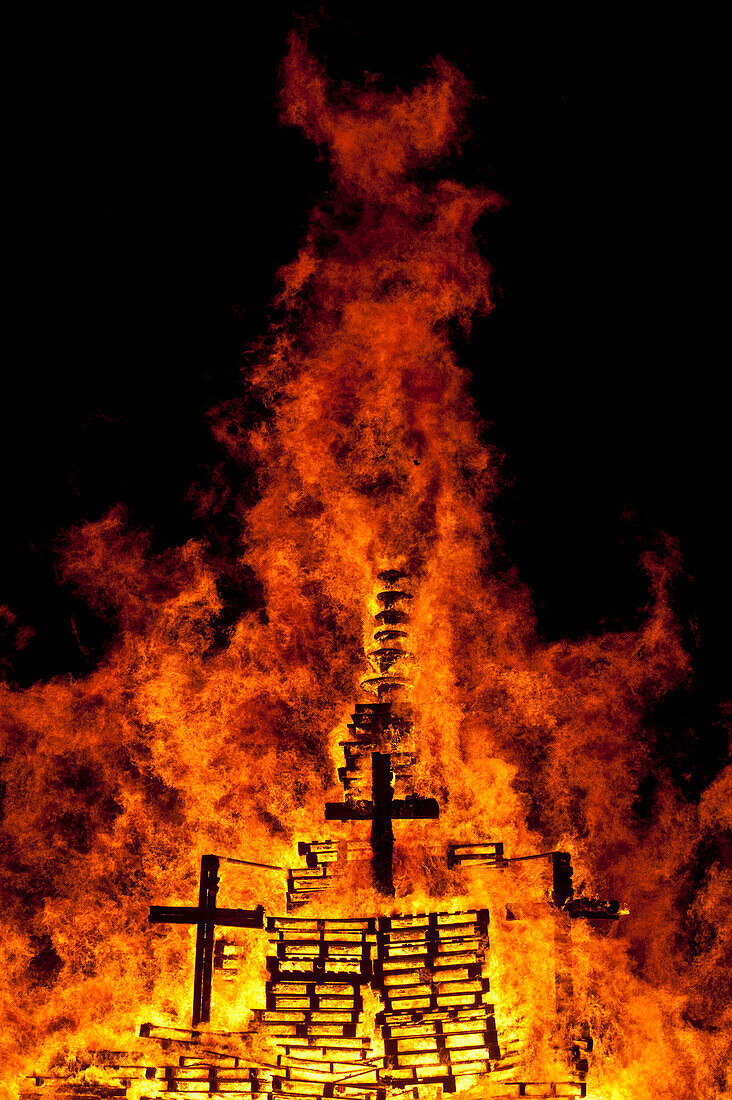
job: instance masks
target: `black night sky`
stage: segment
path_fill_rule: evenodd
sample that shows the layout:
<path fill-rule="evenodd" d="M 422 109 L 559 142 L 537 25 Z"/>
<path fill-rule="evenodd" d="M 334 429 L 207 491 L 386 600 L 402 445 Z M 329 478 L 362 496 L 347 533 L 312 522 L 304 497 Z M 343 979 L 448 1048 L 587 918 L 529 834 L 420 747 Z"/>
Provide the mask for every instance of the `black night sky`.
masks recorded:
<path fill-rule="evenodd" d="M 437 52 L 463 70 L 476 87 L 471 137 L 445 172 L 499 191 L 509 204 L 480 223 L 482 246 L 494 269 L 499 298 L 495 312 L 458 341 L 462 361 L 474 372 L 474 394 L 488 424 L 487 438 L 505 452 L 506 489 L 498 502 L 506 553 L 535 594 L 540 632 L 546 639 L 633 624 L 647 596 L 637 557 L 663 531 L 679 540 L 688 573 L 675 595 L 697 670 L 694 688 L 672 699 L 655 721 L 668 739 L 669 760 L 693 794 L 726 755 L 718 705 L 728 694 L 727 409 L 723 402 L 713 320 L 721 296 L 712 277 L 719 220 L 713 111 L 682 73 L 653 60 L 641 80 L 629 79 L 623 55 L 605 63 L 602 94 L 579 87 L 557 56 L 540 74 L 527 59 L 514 68 L 502 64 L 503 45 L 473 16 L 386 24 L 368 11 L 335 16 L 330 10 L 310 40 L 333 77 L 360 83 L 364 70 L 383 74 L 388 86 L 412 84 Z M 328 189 L 327 168 L 301 134 L 277 125 L 277 70 L 293 15 L 275 5 L 252 26 L 247 17 L 206 27 L 101 25 L 87 26 L 94 48 L 77 45 L 49 67 L 32 55 L 15 99 L 9 222 L 11 283 L 3 403 L 4 522 L 0 600 L 17 618 L 8 631 L 5 673 L 12 683 L 89 671 L 109 641 L 107 630 L 55 576 L 55 547 L 62 531 L 123 501 L 134 525 L 151 529 L 157 548 L 203 535 L 187 494 L 216 456 L 204 411 L 237 393 L 243 351 L 265 328 L 278 268 L 295 254 L 312 204 Z M 21 651 L 12 653 L 16 631 L 32 628 Z"/>

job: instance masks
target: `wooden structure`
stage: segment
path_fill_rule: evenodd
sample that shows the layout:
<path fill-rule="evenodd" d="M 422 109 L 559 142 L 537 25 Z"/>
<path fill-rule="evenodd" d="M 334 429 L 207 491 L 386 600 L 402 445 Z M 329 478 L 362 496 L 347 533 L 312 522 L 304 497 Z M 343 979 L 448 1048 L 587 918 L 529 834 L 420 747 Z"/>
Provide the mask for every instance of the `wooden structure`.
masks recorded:
<path fill-rule="evenodd" d="M 524 1079 L 512 1045 L 499 1042 L 489 982 L 489 910 L 336 917 L 291 914 L 316 899 L 322 902 L 341 875 L 370 868 L 374 885 L 386 897 L 394 897 L 392 821 L 438 818 L 438 803 L 416 791 L 412 770 L 417 756 L 412 712 L 402 699 L 412 655 L 407 649 L 410 594 L 399 571 L 381 572 L 374 646 L 366 652 L 371 668 L 360 684 L 377 698 L 356 704 L 343 749 L 345 766 L 339 770 L 345 801 L 325 804 L 325 819 L 330 822 L 370 821 L 370 835 L 356 839 L 333 837 L 299 842 L 298 852 L 306 865 L 288 870 L 286 916 L 266 915 L 261 905 L 252 911 L 217 907 L 220 856 L 201 856 L 198 906 L 151 906 L 150 922 L 197 925 L 191 1029 L 142 1024 L 138 1038 L 150 1052 L 95 1051 L 88 1085 L 73 1074 L 33 1074 L 21 1097 L 91 1100 L 133 1096 L 148 1100 L 174 1092 L 202 1096 L 236 1093 L 260 1100 L 387 1100 L 393 1092 L 418 1100 L 422 1088 L 452 1092 L 479 1085 L 485 1097 L 584 1097 L 592 1040 L 586 1028 L 577 1030 L 567 1064 L 574 1067 L 571 1079 L 540 1082 Z M 546 859 L 551 878 L 546 906 L 555 916 L 555 986 L 557 1014 L 570 1012 L 573 999 L 570 932 L 572 919 L 618 919 L 618 904 L 574 897 L 570 856 L 560 851 L 508 858 L 500 841 L 468 837 L 449 844 L 444 856 L 456 879 L 456 895 L 466 893 L 466 880 L 473 871 L 499 870 L 520 859 Z M 256 1009 L 245 1033 L 215 1031 L 210 1025 L 213 973 L 236 982 L 242 961 L 240 946 L 216 938 L 216 928 L 262 929 L 269 943 L 263 1007 Z M 242 1056 L 239 1041 L 254 1031 L 269 1039 L 273 1055 L 258 1060 Z M 509 911 L 506 919 L 523 919 Z"/>
<path fill-rule="evenodd" d="M 220 861 L 218 856 L 208 854 L 201 857 L 198 906 L 151 906 L 148 920 L 152 923 L 185 924 L 195 923 L 197 927 L 192 1022 L 193 1027 L 210 1019 L 212 981 L 214 965 L 214 936 L 216 926 L 247 928 L 262 928 L 264 923 L 264 910 L 261 906 L 252 911 L 237 909 L 217 908 L 216 903 L 219 881 L 218 874 Z"/>
<path fill-rule="evenodd" d="M 372 863 L 374 883 L 380 892 L 388 896 L 394 896 L 393 871 L 393 856 L 394 838 L 392 824 L 393 819 L 433 819 L 439 816 L 439 807 L 436 800 L 413 795 L 399 801 L 393 798 L 393 775 L 390 753 L 372 752 L 372 799 L 342 804 L 326 802 L 325 811 L 326 820 L 350 821 L 359 820 L 372 820 L 371 835 Z"/>

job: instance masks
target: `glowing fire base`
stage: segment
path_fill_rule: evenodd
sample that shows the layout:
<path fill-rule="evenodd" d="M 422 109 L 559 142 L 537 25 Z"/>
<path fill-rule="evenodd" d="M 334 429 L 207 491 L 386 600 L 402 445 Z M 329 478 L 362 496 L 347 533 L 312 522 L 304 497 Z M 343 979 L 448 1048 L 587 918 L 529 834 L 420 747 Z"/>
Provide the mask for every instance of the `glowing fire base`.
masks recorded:
<path fill-rule="evenodd" d="M 541 1082 L 515 1079 L 523 1072 L 512 1042 L 499 1043 L 489 983 L 489 913 L 487 908 L 403 915 L 295 916 L 291 912 L 324 899 L 343 875 L 370 878 L 386 909 L 394 909 L 393 820 L 437 819 L 438 802 L 416 791 L 412 768 L 416 760 L 412 711 L 394 703 L 408 681 L 403 669 L 412 656 L 406 649 L 409 595 L 398 570 L 380 573 L 374 647 L 366 653 L 372 669 L 361 685 L 378 699 L 356 704 L 347 741 L 340 742 L 346 765 L 339 770 L 345 801 L 325 804 L 326 821 L 370 823 L 370 837 L 301 841 L 298 850 L 306 865 L 288 870 L 286 916 L 266 916 L 262 906 L 249 910 L 217 907 L 220 856 L 202 856 L 198 906 L 151 906 L 151 922 L 197 925 L 192 1021 L 190 1030 L 144 1023 L 138 1037 L 167 1055 L 163 1065 L 148 1052 L 95 1051 L 78 1071 L 57 1077 L 34 1074 L 35 1088 L 21 1095 L 36 1100 L 59 1093 L 89 1100 L 105 1097 L 152 1098 L 173 1092 L 200 1095 L 240 1093 L 258 1100 L 382 1100 L 407 1093 L 417 1100 L 478 1087 L 482 1097 L 584 1097 L 591 1039 L 588 1033 L 575 1036 L 563 1062 L 574 1068 L 573 1079 Z M 553 921 L 554 987 L 558 1018 L 572 1003 L 570 928 L 572 918 L 616 919 L 618 905 L 574 898 L 569 854 L 557 851 L 507 859 L 500 842 L 478 839 L 447 844 L 445 870 L 463 876 L 475 868 L 503 869 L 526 858 L 546 861 L 552 884 L 538 914 Z M 219 928 L 260 929 L 270 942 L 262 1007 L 249 1011 L 247 1032 L 216 1031 L 210 1024 L 214 973 L 233 979 L 238 971 L 240 948 L 216 934 Z M 507 921 L 521 920 L 522 913 L 506 910 Z"/>

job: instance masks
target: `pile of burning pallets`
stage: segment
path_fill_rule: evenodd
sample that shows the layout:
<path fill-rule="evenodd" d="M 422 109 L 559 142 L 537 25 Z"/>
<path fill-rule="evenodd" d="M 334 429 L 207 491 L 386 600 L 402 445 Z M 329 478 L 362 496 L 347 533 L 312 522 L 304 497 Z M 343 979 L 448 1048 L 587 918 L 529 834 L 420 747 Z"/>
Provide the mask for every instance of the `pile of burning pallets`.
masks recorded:
<path fill-rule="evenodd" d="M 490 1071 L 490 1059 L 500 1059 L 493 1010 L 488 998 L 489 982 L 484 971 L 488 950 L 488 911 L 422 914 L 379 919 L 378 954 L 374 980 L 384 999 L 384 1009 L 377 1018 L 383 1029 L 387 1065 L 382 1078 L 396 1089 L 421 1084 L 441 1084 L 444 1091 L 456 1091 L 458 1077 L 477 1077 Z"/>
<path fill-rule="evenodd" d="M 348 872 L 356 864 L 370 867 L 372 852 L 369 841 L 322 840 L 318 841 L 299 842 L 298 850 L 299 856 L 305 856 L 306 867 L 288 869 L 287 896 L 288 912 L 309 903 L 316 896 L 329 888 L 334 879 Z"/>
<path fill-rule="evenodd" d="M 252 911 L 217 906 L 219 863 L 248 861 L 202 854 L 198 906 L 150 906 L 152 923 L 197 925 L 192 1027 L 188 1029 L 143 1023 L 138 1041 L 156 1046 L 156 1051 L 98 1051 L 62 1071 L 31 1075 L 21 1100 L 101 1100 L 106 1097 L 148 1100 L 173 1092 L 194 1095 L 245 1094 L 256 1100 L 382 1100 L 392 1096 L 431 1096 L 478 1086 L 485 1097 L 585 1097 L 584 1080 L 539 1082 L 515 1079 L 527 1071 L 508 1044 L 499 1043 L 486 968 L 489 953 L 488 910 L 354 917 L 291 916 L 290 912 L 318 899 L 342 876 L 372 882 L 379 894 L 394 899 L 393 820 L 438 818 L 438 802 L 416 793 L 413 769 L 416 759 L 412 710 L 396 700 L 409 680 L 404 671 L 414 656 L 406 650 L 409 593 L 403 589 L 404 573 L 390 569 L 381 573 L 373 647 L 365 651 L 371 668 L 361 683 L 378 701 L 356 704 L 343 748 L 345 764 L 338 772 L 345 800 L 324 806 L 328 822 L 371 822 L 370 836 L 303 841 L 297 850 L 305 865 L 287 871 L 287 917 L 266 916 L 261 905 Z M 468 839 L 447 845 L 447 864 L 456 874 L 456 895 L 462 895 L 471 870 L 530 859 L 546 860 L 552 876 L 548 910 L 554 914 L 557 1012 L 564 1012 L 572 994 L 569 948 L 570 918 L 617 919 L 618 904 L 574 898 L 570 855 L 554 851 L 506 860 L 500 841 Z M 218 1032 L 209 1027 L 213 971 L 226 981 L 235 981 L 247 949 L 217 933 L 220 928 L 266 929 L 270 946 L 264 1008 L 254 1009 L 248 1032 Z M 584 1078 L 591 1041 L 584 1033 L 571 1050 L 575 1069 Z M 241 1054 L 252 1034 L 260 1037 L 258 1057 Z"/>
<path fill-rule="evenodd" d="M 348 1071 L 343 1060 L 334 1059 L 329 1043 L 353 1042 L 366 1062 L 348 1088 L 404 1088 L 426 1084 L 440 1084 L 444 1091 L 456 1091 L 458 1077 L 477 1077 L 490 1071 L 490 1061 L 500 1059 L 492 1005 L 488 1000 L 489 982 L 483 971 L 488 947 L 488 913 L 484 910 L 459 913 L 437 913 L 348 920 L 344 919 L 268 918 L 267 925 L 276 954 L 268 960 L 267 1008 L 260 1016 L 262 1026 L 282 1046 L 287 1072 L 281 1079 L 282 1092 L 313 1092 L 314 1084 L 335 1085 Z M 384 1041 L 384 1056 L 372 1057 L 369 1041 L 360 1030 L 363 1005 L 362 989 L 369 985 L 379 993 L 383 1007 L 375 1019 Z M 312 1043 L 320 1044 L 324 1052 L 320 1061 L 312 1054 Z M 306 1044 L 309 1054 L 304 1060 L 300 1049 Z M 297 1090 L 295 1081 L 307 1087 Z"/>

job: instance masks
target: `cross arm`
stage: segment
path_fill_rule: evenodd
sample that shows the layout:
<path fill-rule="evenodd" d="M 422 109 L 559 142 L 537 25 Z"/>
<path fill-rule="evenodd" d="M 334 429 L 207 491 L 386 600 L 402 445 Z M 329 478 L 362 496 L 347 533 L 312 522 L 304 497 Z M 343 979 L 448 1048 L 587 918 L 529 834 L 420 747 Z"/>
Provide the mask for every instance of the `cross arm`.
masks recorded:
<path fill-rule="evenodd" d="M 258 906 L 254 911 L 239 909 L 216 908 L 214 919 L 217 925 L 227 927 L 264 928 L 264 906 Z"/>
<path fill-rule="evenodd" d="M 347 803 L 325 803 L 325 820 L 332 820 L 347 821 L 354 820 L 369 820 L 373 818 L 373 802 L 369 800 L 357 800 Z"/>
<path fill-rule="evenodd" d="M 389 807 L 390 816 L 394 819 L 433 819 L 439 817 L 439 804 L 434 798 L 424 798 L 414 797 L 403 800 L 393 800 Z"/>
<path fill-rule="evenodd" d="M 199 907 L 191 906 L 150 906 L 150 911 L 148 919 L 149 923 L 160 922 L 173 924 L 196 923 L 202 918 L 202 912 Z"/>
<path fill-rule="evenodd" d="M 393 800 L 388 803 L 386 809 L 386 815 L 393 819 L 434 819 L 439 817 L 439 805 L 435 799 L 414 797 L 403 800 Z M 334 820 L 345 821 L 374 819 L 374 804 L 369 800 L 358 800 L 347 803 L 325 803 L 325 820 Z"/>
<path fill-rule="evenodd" d="M 159 922 L 175 924 L 194 923 L 212 923 L 218 926 L 231 927 L 260 928 L 264 927 L 264 906 L 259 906 L 253 911 L 239 909 L 215 908 L 208 910 L 190 906 L 151 906 L 148 919 L 150 923 Z"/>

